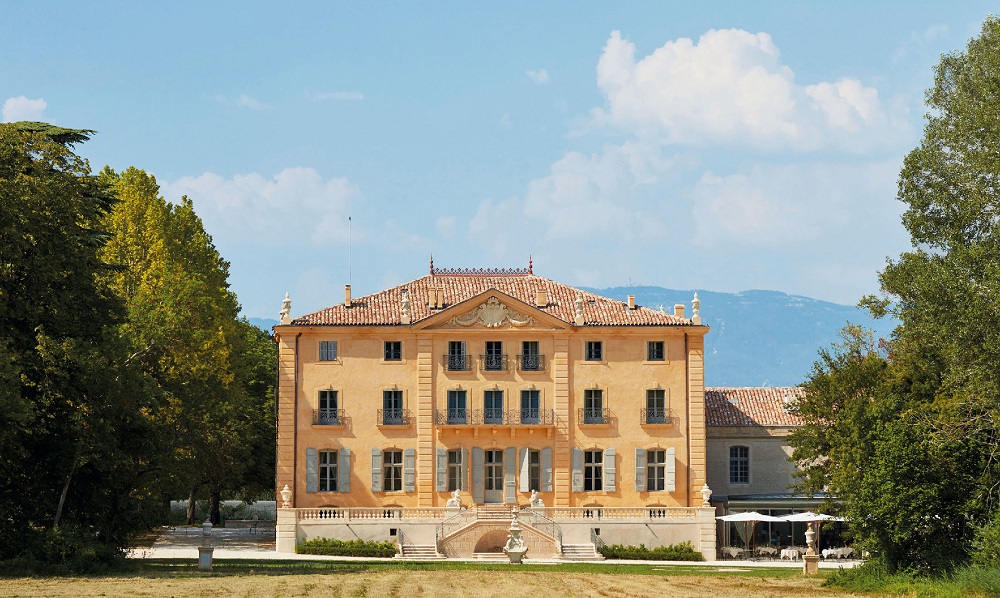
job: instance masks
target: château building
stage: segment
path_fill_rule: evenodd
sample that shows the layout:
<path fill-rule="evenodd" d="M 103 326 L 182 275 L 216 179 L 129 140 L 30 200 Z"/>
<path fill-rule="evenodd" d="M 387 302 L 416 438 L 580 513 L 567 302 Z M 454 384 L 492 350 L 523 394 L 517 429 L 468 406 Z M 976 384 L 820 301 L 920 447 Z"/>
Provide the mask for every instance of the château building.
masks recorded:
<path fill-rule="evenodd" d="M 704 365 L 705 334 L 695 294 L 690 315 L 680 303 L 668 311 L 637 305 L 633 297 L 608 299 L 534 274 L 532 268 L 505 270 L 435 269 L 432 261 L 429 275 L 374 294 L 353 299 L 348 285 L 343 303 L 293 319 L 287 295 L 275 333 L 279 348 L 277 427 L 278 551 L 293 551 L 296 544 L 313 537 L 397 541 L 405 555 L 464 556 L 496 553 L 503 545 L 513 508 L 519 508 L 531 557 L 593 558 L 600 542 L 656 546 L 688 541 L 709 560 L 716 559 L 716 507 L 710 505 L 707 477 L 718 465 L 709 463 Z"/>

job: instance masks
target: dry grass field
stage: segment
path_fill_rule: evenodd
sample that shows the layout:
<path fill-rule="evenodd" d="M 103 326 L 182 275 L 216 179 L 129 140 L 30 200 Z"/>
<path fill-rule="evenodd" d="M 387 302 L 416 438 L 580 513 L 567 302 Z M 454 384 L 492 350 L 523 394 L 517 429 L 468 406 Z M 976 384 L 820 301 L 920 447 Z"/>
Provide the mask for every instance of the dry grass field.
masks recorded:
<path fill-rule="evenodd" d="M 743 576 L 723 571 L 705 575 L 651 575 L 560 572 L 556 571 L 456 570 L 425 571 L 414 570 L 367 570 L 347 573 L 337 572 L 318 574 L 269 574 L 227 575 L 186 573 L 175 575 L 127 578 L 99 577 L 0 579 L 0 596 L 60 597 L 131 596 L 213 597 L 284 598 L 303 596 L 347 597 L 396 597 L 415 598 L 419 596 L 456 598 L 513 597 L 543 598 L 551 596 L 563 596 L 575 598 L 607 598 L 682 597 L 739 598 L 795 596 L 851 596 L 846 593 L 821 587 L 821 579 L 793 577 Z"/>

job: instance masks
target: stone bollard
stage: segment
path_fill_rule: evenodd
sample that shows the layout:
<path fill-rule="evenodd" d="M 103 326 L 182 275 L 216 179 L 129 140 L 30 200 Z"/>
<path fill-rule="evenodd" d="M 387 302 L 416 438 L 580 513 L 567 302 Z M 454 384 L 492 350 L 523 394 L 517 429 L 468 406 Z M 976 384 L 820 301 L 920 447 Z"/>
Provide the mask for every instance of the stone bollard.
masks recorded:
<path fill-rule="evenodd" d="M 806 554 L 802 556 L 803 562 L 803 573 L 806 575 L 813 575 L 818 573 L 818 567 L 819 555 L 816 554 L 814 547 L 814 542 L 816 534 L 813 528 L 812 521 L 808 525 L 805 535 L 807 544 L 807 549 Z"/>
<path fill-rule="evenodd" d="M 198 569 L 202 571 L 211 571 L 214 548 L 212 541 L 212 526 L 211 522 L 207 521 L 202 524 L 202 543 L 199 549 Z"/>

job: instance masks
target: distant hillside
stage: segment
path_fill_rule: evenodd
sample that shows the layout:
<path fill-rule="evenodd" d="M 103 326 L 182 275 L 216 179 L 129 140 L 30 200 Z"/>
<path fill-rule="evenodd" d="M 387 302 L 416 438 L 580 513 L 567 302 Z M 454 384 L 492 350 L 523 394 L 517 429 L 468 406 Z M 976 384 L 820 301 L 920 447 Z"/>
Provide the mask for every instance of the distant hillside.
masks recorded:
<path fill-rule="evenodd" d="M 874 330 L 877 337 L 888 337 L 896 322 L 874 320 L 862 309 L 774 291 L 751 290 L 733 294 L 698 290 L 703 323 L 712 327 L 706 338 L 706 386 L 779 386 L 800 384 L 810 371 L 820 349 L 837 340 L 838 333 L 848 321 Z M 686 317 L 691 315 L 692 290 L 677 290 L 648 286 L 634 286 L 586 290 L 611 298 L 625 300 L 629 294 L 635 295 L 637 304 L 656 309 L 661 305 L 671 312 L 675 303 L 684 303 Z"/>
<path fill-rule="evenodd" d="M 699 290 L 703 323 L 712 327 L 706 338 L 706 384 L 710 386 L 780 386 L 800 384 L 809 372 L 820 348 L 827 347 L 835 340 L 840 329 L 849 321 L 875 330 L 876 336 L 887 337 L 895 324 L 888 321 L 875 321 L 862 309 L 774 291 L 746 291 L 734 294 Z M 585 288 L 589 292 L 624 301 L 629 294 L 634 294 L 639 305 L 656 309 L 661 305 L 669 312 L 677 302 L 685 304 L 685 314 L 690 318 L 693 290 L 677 290 L 648 286 L 634 286 L 599 289 Z M 247 318 L 251 323 L 267 331 L 279 322 L 275 319 Z"/>

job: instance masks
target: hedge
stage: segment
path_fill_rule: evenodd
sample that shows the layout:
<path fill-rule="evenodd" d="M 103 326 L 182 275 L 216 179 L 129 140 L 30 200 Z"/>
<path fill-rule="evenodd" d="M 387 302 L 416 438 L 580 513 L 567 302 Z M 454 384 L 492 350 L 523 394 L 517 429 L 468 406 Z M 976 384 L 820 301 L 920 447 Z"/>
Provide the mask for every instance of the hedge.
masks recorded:
<path fill-rule="evenodd" d="M 599 551 L 601 555 L 608 559 L 651 560 L 680 561 L 700 561 L 704 560 L 700 552 L 695 551 L 691 543 L 686 541 L 678 544 L 649 549 L 642 545 L 637 546 L 631 545 L 607 545 L 600 547 Z"/>
<path fill-rule="evenodd" d="M 323 538 L 317 538 L 303 543 L 296 548 L 297 553 L 304 554 L 343 556 L 375 557 L 390 558 L 396 554 L 397 546 L 395 542 L 389 541 L 378 542 L 372 541 L 365 541 L 358 539 L 347 541 Z"/>

